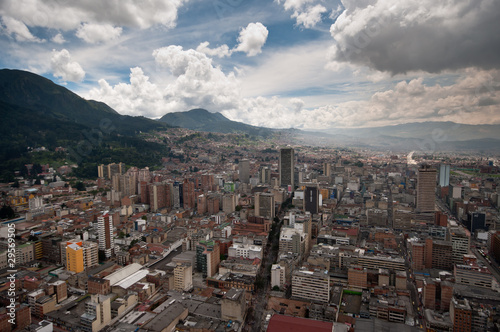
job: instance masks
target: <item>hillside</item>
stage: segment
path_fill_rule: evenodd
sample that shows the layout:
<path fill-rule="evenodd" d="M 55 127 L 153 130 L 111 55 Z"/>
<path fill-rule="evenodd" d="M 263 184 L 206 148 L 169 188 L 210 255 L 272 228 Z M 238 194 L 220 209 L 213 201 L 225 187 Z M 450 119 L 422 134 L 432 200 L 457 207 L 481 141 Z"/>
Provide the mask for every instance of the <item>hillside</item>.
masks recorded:
<path fill-rule="evenodd" d="M 243 133 L 255 136 L 269 137 L 275 131 L 272 129 L 253 126 L 234 121 L 228 119 L 220 113 L 212 113 L 204 109 L 194 109 L 186 112 L 181 112 L 167 113 L 157 121 L 167 123 L 173 126 L 194 130 L 209 132 L 226 133 Z"/>

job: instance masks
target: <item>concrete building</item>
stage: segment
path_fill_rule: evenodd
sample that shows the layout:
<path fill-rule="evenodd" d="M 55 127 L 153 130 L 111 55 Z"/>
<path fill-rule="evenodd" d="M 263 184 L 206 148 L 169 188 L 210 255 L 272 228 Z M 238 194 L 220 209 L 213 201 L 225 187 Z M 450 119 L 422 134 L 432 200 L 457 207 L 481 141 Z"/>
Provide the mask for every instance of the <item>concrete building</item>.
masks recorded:
<path fill-rule="evenodd" d="M 455 282 L 458 284 L 462 284 L 490 289 L 492 289 L 495 285 L 494 278 L 490 271 L 486 268 L 480 267 L 476 265 L 472 265 L 456 264 L 454 268 Z"/>
<path fill-rule="evenodd" d="M 256 193 L 254 201 L 255 201 L 255 216 L 262 217 L 273 220 L 275 216 L 275 198 L 273 194 L 269 193 Z"/>
<path fill-rule="evenodd" d="M 328 303 L 330 299 L 330 277 L 327 270 L 321 271 L 295 270 L 292 275 L 292 297 L 293 297 L 309 301 L 324 303 Z"/>
<path fill-rule="evenodd" d="M 282 266 L 278 264 L 273 264 L 271 270 L 271 287 L 277 286 L 281 288 L 285 285 L 286 281 L 286 279 L 285 266 Z"/>
<path fill-rule="evenodd" d="M 249 183 L 250 175 L 250 164 L 248 159 L 243 159 L 239 161 L 239 179 L 241 183 Z"/>
<path fill-rule="evenodd" d="M 196 247 L 196 267 L 199 272 L 202 272 L 204 278 L 211 277 L 217 273 L 218 268 L 220 261 L 220 251 L 219 244 L 212 240 L 208 241 L 200 241 Z"/>
<path fill-rule="evenodd" d="M 181 292 L 185 292 L 190 290 L 193 288 L 192 273 L 192 265 L 189 263 L 178 263 L 174 269 L 174 289 Z"/>
<path fill-rule="evenodd" d="M 470 233 L 462 228 L 460 227 L 450 227 L 449 232 L 450 240 L 452 244 L 452 258 L 454 264 L 463 264 L 463 256 L 469 254 L 470 244 Z"/>
<path fill-rule="evenodd" d="M 225 295 L 221 301 L 221 318 L 226 321 L 230 321 L 228 320 L 243 322 L 245 316 L 246 310 L 245 291 L 242 289 L 231 288 Z"/>
<path fill-rule="evenodd" d="M 81 315 L 80 320 L 82 330 L 86 332 L 95 332 L 99 331 L 107 325 L 108 325 L 111 320 L 111 297 L 98 294 L 93 294 L 90 301 L 86 303 L 85 308 L 85 313 Z"/>
<path fill-rule="evenodd" d="M 304 191 L 304 211 L 309 212 L 312 214 L 317 214 L 319 211 L 319 191 L 317 186 L 306 186 L 305 190 Z"/>
<path fill-rule="evenodd" d="M 295 163 L 294 148 L 280 148 L 279 165 L 279 182 L 280 186 L 291 186 L 293 191 L 295 187 L 294 174 L 295 167 Z"/>
<path fill-rule="evenodd" d="M 262 259 L 262 246 L 255 245 L 251 244 L 246 244 L 234 243 L 229 247 L 228 252 L 228 256 L 231 258 L 237 258 L 239 257 L 248 259 L 252 260 L 256 258 Z"/>
<path fill-rule="evenodd" d="M 435 199 L 436 177 L 436 169 L 432 168 L 428 165 L 424 165 L 418 170 L 417 183 L 417 199 L 416 208 L 418 212 L 435 212 Z"/>
<path fill-rule="evenodd" d="M 284 227 L 281 230 L 279 242 L 279 251 L 282 252 L 287 253 L 289 252 L 300 255 L 300 256 L 304 254 L 306 246 L 306 235 L 302 230 L 294 228 Z"/>
<path fill-rule="evenodd" d="M 97 218 L 98 240 L 99 246 L 99 250 L 105 252 L 106 258 L 110 258 L 112 256 L 114 249 L 113 221 L 113 216 L 106 211 L 102 215 Z"/>

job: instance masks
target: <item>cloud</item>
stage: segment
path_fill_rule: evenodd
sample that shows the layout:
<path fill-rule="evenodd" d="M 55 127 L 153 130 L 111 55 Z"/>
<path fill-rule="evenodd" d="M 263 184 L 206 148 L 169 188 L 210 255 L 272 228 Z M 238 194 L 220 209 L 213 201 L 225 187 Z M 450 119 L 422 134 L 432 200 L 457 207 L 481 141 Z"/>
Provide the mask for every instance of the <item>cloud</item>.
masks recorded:
<path fill-rule="evenodd" d="M 318 23 L 322 21 L 321 15 L 329 10 L 322 5 L 318 3 L 322 1 L 310 0 L 275 0 L 279 4 L 283 3 L 284 9 L 287 11 L 293 11 L 291 18 L 296 18 L 297 25 L 301 25 L 307 28 L 311 28 L 315 27 Z"/>
<path fill-rule="evenodd" d="M 29 42 L 44 42 L 44 41 L 32 35 L 27 26 L 22 22 L 11 17 L 7 16 L 2 16 L 2 24 L 1 28 L 4 30 L 7 35 L 13 35 L 16 40 L 20 42 L 28 41 Z"/>
<path fill-rule="evenodd" d="M 68 50 L 64 49 L 60 51 L 53 50 L 51 60 L 51 68 L 55 77 L 59 77 L 66 81 L 79 82 L 83 80 L 85 76 L 85 72 L 80 65 L 76 62 L 71 60 L 71 56 Z"/>
<path fill-rule="evenodd" d="M 84 23 L 77 29 L 76 36 L 81 39 L 88 43 L 94 44 L 103 42 L 107 42 L 117 38 L 121 35 L 122 31 L 122 27 L 114 27 L 109 24 L 92 24 Z"/>
<path fill-rule="evenodd" d="M 239 45 L 234 50 L 244 52 L 249 56 L 254 56 L 262 52 L 262 48 L 266 42 L 269 33 L 266 27 L 262 23 L 259 22 L 255 23 L 249 23 L 246 28 L 241 29 L 238 39 Z"/>
<path fill-rule="evenodd" d="M 172 29 L 176 24 L 178 9 L 188 0 L 161 0 L 139 1 L 132 0 L 110 1 L 93 0 L 79 1 L 44 0 L 4 0 L 0 6 L 0 15 L 15 18 L 28 26 L 32 26 L 65 30 L 76 30 L 82 22 L 106 24 L 136 28 L 145 29 L 155 25 L 161 25 Z"/>
<path fill-rule="evenodd" d="M 58 44 L 62 44 L 66 42 L 66 41 L 61 33 L 59 33 L 55 35 L 51 40 L 53 42 Z"/>
<path fill-rule="evenodd" d="M 209 56 L 216 56 L 220 58 L 230 56 L 232 52 L 231 50 L 230 52 L 228 45 L 222 45 L 216 48 L 209 48 L 209 43 L 210 42 L 206 41 L 201 43 L 200 44 L 196 49 L 197 52 L 200 52 L 205 54 Z"/>
<path fill-rule="evenodd" d="M 294 12 L 291 17 L 296 19 L 298 25 L 302 25 L 307 28 L 313 28 L 317 23 L 321 22 L 321 14 L 327 12 L 327 9 L 323 6 L 318 4 L 314 6 L 308 6 L 305 10 L 301 12 L 297 11 Z"/>
<path fill-rule="evenodd" d="M 421 71 L 436 73 L 449 69 L 453 70 L 471 67 L 490 69 L 500 66 L 500 1 L 480 0 L 472 2 L 465 0 L 456 0 L 441 2 L 430 0 L 417 1 L 375 0 L 364 1 L 342 0 L 345 9 L 330 28 L 331 35 L 335 42 L 329 59 L 333 62 L 345 62 L 395 74 L 413 71 Z"/>

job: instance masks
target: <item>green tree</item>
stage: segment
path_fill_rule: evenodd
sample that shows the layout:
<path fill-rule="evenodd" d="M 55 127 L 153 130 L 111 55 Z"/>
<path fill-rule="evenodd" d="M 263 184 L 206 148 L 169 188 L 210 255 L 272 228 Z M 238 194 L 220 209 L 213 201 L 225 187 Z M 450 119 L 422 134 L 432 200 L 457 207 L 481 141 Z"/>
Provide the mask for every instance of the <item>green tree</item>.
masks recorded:
<path fill-rule="evenodd" d="M 7 218 L 10 219 L 15 217 L 15 213 L 13 209 L 9 206 L 4 204 L 0 210 L 0 218 L 3 219 Z"/>
<path fill-rule="evenodd" d="M 76 183 L 74 187 L 76 189 L 79 191 L 85 191 L 85 184 L 84 186 L 83 182 L 80 181 Z"/>

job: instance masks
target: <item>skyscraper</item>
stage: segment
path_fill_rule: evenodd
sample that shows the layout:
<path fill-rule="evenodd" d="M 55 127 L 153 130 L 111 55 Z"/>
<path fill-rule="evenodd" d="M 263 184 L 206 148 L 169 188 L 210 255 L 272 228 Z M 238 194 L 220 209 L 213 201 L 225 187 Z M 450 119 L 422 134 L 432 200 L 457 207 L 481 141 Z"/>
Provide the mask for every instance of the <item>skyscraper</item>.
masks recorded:
<path fill-rule="evenodd" d="M 450 170 L 450 165 L 446 165 L 442 164 L 440 165 L 439 178 L 439 186 L 443 187 L 448 186 L 449 186 Z"/>
<path fill-rule="evenodd" d="M 305 190 L 304 191 L 304 210 L 311 213 L 312 214 L 317 214 L 319 210 L 319 191 L 317 186 L 306 186 Z"/>
<path fill-rule="evenodd" d="M 249 161 L 248 159 L 244 159 L 239 162 L 239 178 L 240 182 L 245 183 L 249 183 L 249 179 L 250 169 Z"/>
<path fill-rule="evenodd" d="M 435 199 L 436 177 L 436 169 L 432 168 L 428 165 L 424 165 L 418 170 L 417 185 L 417 198 L 416 207 L 419 212 L 435 212 Z"/>
<path fill-rule="evenodd" d="M 279 172 L 280 186 L 286 186 L 291 185 L 293 191 L 295 186 L 294 179 L 294 152 L 293 148 L 283 148 L 280 150 L 279 163 Z"/>
<path fill-rule="evenodd" d="M 107 212 L 102 213 L 104 214 L 97 218 L 98 226 L 98 236 L 99 250 L 105 252 L 106 258 L 111 257 L 114 248 L 113 225 L 112 216 Z"/>

